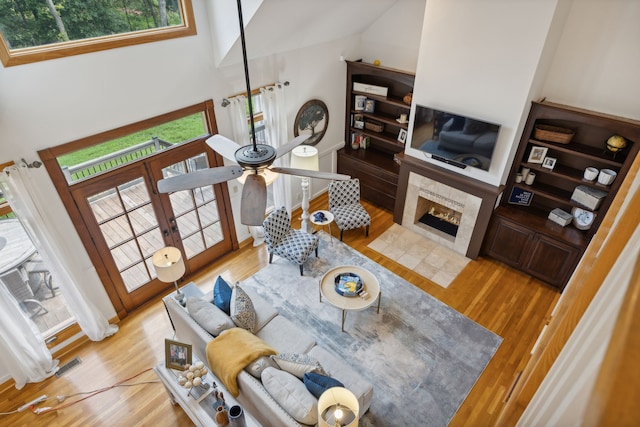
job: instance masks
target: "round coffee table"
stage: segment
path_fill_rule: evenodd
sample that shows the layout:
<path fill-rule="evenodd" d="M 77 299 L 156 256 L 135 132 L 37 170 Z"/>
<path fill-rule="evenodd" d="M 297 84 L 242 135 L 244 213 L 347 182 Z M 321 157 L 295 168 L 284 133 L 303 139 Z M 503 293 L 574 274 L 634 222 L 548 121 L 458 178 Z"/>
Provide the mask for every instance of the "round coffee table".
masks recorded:
<path fill-rule="evenodd" d="M 359 266 L 346 265 L 332 268 L 323 275 L 319 282 L 319 294 L 320 302 L 322 302 L 323 297 L 331 304 L 342 310 L 342 330 L 344 333 L 344 324 L 347 311 L 358 311 L 363 310 L 371 306 L 377 301 L 377 311 L 379 314 L 381 298 L 381 291 L 379 282 L 375 276 L 369 271 Z M 365 297 L 356 296 L 348 297 L 340 295 L 335 289 L 335 277 L 343 273 L 352 273 L 358 275 L 364 283 L 364 290 L 369 294 Z"/>

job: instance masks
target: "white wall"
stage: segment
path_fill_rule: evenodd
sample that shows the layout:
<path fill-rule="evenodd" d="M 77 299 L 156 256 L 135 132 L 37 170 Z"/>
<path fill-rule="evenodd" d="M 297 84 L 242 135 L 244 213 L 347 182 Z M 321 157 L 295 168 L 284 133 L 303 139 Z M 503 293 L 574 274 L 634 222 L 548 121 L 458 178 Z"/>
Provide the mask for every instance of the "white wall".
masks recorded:
<path fill-rule="evenodd" d="M 528 109 L 531 88 L 534 84 L 540 61 L 544 57 L 546 41 L 553 21 L 557 0 L 494 0 L 490 1 L 458 0 L 454 2 L 443 0 L 429 0 L 426 4 L 413 99 L 414 109 L 417 104 L 472 117 L 501 125 L 501 130 L 489 171 L 473 168 L 460 169 L 434 160 L 434 164 L 494 185 L 500 185 L 510 165 L 519 136 L 518 132 L 523 116 Z M 421 151 L 414 149 L 407 143 L 406 154 L 430 161 Z"/>
<path fill-rule="evenodd" d="M 640 66 L 640 49 L 637 45 L 640 41 L 640 2 L 636 0 L 574 0 L 560 40 L 542 92 L 549 100 L 588 109 L 640 120 L 640 85 L 638 77 Z"/>

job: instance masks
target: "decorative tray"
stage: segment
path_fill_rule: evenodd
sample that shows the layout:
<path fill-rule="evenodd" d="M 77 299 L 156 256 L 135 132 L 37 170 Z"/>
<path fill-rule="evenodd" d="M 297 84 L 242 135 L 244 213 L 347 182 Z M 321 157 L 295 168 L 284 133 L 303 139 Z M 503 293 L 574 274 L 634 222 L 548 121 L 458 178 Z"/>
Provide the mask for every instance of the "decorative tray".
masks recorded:
<path fill-rule="evenodd" d="M 335 289 L 337 293 L 343 296 L 348 297 L 353 297 L 357 296 L 363 290 L 364 284 L 361 278 L 357 275 L 349 272 L 345 272 L 335 276 Z"/>

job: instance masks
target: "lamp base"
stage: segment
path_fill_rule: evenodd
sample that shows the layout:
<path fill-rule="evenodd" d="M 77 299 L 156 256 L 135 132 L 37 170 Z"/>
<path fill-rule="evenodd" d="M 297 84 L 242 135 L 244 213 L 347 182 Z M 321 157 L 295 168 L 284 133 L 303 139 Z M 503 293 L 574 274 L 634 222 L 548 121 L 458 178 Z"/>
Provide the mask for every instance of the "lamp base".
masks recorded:
<path fill-rule="evenodd" d="M 174 282 L 176 288 L 176 292 L 174 296 L 174 299 L 182 305 L 183 307 L 186 306 L 186 296 L 179 288 L 177 282 Z"/>

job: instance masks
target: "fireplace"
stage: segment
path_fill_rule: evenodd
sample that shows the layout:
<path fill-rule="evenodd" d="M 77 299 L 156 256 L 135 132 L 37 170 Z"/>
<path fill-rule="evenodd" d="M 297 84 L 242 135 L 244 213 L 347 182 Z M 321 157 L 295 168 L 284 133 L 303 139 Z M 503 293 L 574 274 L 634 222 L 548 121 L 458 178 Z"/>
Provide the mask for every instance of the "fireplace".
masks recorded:
<path fill-rule="evenodd" d="M 454 200 L 451 200 L 430 192 L 421 192 L 418 197 L 416 212 L 414 223 L 420 226 L 437 230 L 436 232 L 441 232 L 455 240 L 463 213 L 464 206 Z"/>
<path fill-rule="evenodd" d="M 466 255 L 478 214 L 479 209 L 482 199 L 445 184 L 412 172 L 409 176 L 402 225 L 461 254 Z M 424 224 L 420 219 L 427 219 L 430 224 Z"/>
<path fill-rule="evenodd" d="M 478 257 L 491 215 L 503 186 L 496 187 L 431 164 L 403 153 L 396 155 L 396 160 L 400 165 L 397 197 L 394 213 L 395 222 L 419 234 L 472 259 Z"/>

